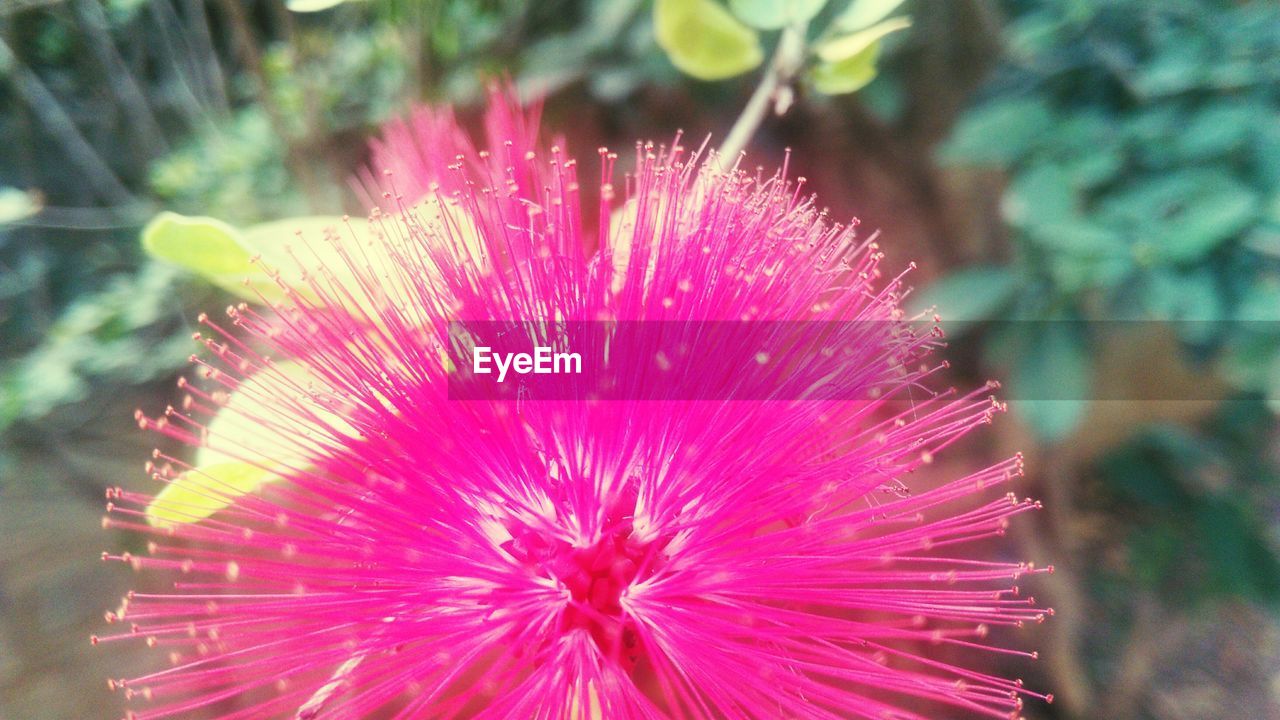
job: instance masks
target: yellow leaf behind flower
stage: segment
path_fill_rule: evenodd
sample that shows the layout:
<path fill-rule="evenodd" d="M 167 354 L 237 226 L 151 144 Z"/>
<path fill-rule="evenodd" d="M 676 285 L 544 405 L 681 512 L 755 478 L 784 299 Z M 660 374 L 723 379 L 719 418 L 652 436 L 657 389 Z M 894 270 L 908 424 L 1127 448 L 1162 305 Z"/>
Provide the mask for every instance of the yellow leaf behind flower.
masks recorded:
<path fill-rule="evenodd" d="M 150 525 L 161 528 L 205 519 L 231 504 L 238 498 L 255 490 L 264 483 L 278 477 L 275 473 L 257 466 L 240 462 L 224 462 L 190 470 L 173 479 L 153 499 L 146 509 L 146 519 Z"/>
<path fill-rule="evenodd" d="M 308 467 L 326 439 L 336 436 L 356 437 L 359 432 L 342 417 L 322 405 L 308 390 L 322 397 L 333 394 L 331 389 L 322 387 L 303 363 L 284 360 L 243 380 L 208 426 L 208 442 L 197 450 L 195 467 L 171 481 L 153 500 L 146 512 L 148 520 L 155 526 L 199 521 L 208 517 L 266 483 L 279 480 L 287 470 Z"/>
<path fill-rule="evenodd" d="M 657 0 L 654 6 L 654 23 L 656 40 L 674 65 L 686 74 L 701 80 L 719 80 L 742 74 L 760 65 L 763 60 L 763 50 L 757 33 L 737 20 L 729 11 L 714 0 Z"/>

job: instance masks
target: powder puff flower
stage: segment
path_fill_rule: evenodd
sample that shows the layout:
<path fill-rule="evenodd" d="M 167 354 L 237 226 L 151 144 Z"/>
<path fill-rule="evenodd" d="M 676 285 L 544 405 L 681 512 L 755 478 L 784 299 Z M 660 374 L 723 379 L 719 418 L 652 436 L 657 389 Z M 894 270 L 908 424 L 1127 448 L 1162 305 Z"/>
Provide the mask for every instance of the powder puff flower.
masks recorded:
<path fill-rule="evenodd" d="M 279 294 L 229 308 L 226 322 L 202 317 L 202 353 L 181 405 L 139 424 L 198 448 L 193 464 L 158 451 L 148 467 L 161 488 L 155 496 L 113 488 L 105 525 L 148 535 L 146 552 L 103 555 L 141 570 L 140 584 L 107 619 L 124 630 L 94 640 L 146 642 L 169 658 L 165 669 L 109 683 L 129 697 L 130 717 L 627 719 L 1016 717 L 1030 692 L 1020 682 L 982 672 L 996 653 L 1033 655 L 990 645 L 988 629 L 1044 619 L 1046 612 L 1015 585 L 1033 566 L 981 555 L 995 551 L 1010 519 L 1037 506 L 1002 489 L 1022 472 L 1018 457 L 941 482 L 920 469 L 1001 409 L 985 387 L 971 393 L 930 392 L 936 334 L 901 312 L 902 278 L 883 278 L 877 244 L 830 220 L 803 191 L 803 179 L 725 169 L 714 153 L 641 143 L 624 161 L 601 150 L 599 205 L 583 213 L 578 164 L 557 147 L 539 149 L 536 116 L 497 97 L 487 116 L 488 146 L 478 150 L 448 112 L 425 109 L 385 130 L 362 186 L 376 206 L 368 225 L 343 224 L 290 241 L 297 274 L 279 274 Z M 495 324 L 527 322 L 544 334 L 576 323 L 596 329 L 582 355 L 609 372 L 563 382 L 610 382 L 609 388 L 513 382 L 514 396 L 457 396 L 487 381 L 465 364 L 466 341 Z M 689 368 L 644 350 L 655 328 L 705 328 L 729 327 Z M 726 341 L 737 332 L 773 343 L 768 353 Z"/>

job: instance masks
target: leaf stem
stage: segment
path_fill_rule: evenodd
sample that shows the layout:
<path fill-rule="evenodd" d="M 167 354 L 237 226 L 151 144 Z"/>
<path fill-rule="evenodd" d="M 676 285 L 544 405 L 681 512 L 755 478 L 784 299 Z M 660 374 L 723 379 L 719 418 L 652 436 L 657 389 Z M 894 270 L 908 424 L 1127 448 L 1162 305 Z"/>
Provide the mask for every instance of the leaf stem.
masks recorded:
<path fill-rule="evenodd" d="M 721 163 L 727 167 L 733 165 L 752 139 L 772 106 L 776 115 L 784 114 L 791 104 L 791 82 L 802 67 L 805 56 L 807 21 L 788 26 L 783 30 L 774 54 L 760 82 L 727 135 L 718 152 Z"/>

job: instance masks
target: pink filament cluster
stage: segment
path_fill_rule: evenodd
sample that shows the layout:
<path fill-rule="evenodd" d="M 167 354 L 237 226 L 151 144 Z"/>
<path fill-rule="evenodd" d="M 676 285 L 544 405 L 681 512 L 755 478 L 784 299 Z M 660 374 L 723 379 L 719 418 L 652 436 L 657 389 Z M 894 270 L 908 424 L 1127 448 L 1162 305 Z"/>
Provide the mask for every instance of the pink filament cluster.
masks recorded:
<path fill-rule="evenodd" d="M 164 651 L 171 664 L 145 676 L 109 681 L 131 698 L 130 717 L 519 719 L 926 718 L 942 707 L 977 717 L 1016 717 L 1028 692 L 1016 681 L 977 670 L 998 653 L 1024 654 L 987 645 L 988 628 L 1042 620 L 1046 613 L 1014 583 L 1036 569 L 1025 563 L 972 557 L 1015 516 L 1038 506 L 1000 489 L 1022 473 L 1019 457 L 950 481 L 913 487 L 912 473 L 1001 409 L 986 387 L 970 394 L 928 391 L 934 334 L 914 331 L 899 309 L 902 279 L 882 279 L 877 245 L 827 218 L 802 191 L 804 181 L 723 169 L 718 158 L 672 146 L 638 145 L 622 188 L 613 186 L 617 157 L 602 150 L 599 218 L 581 212 L 577 164 L 559 149 L 539 150 L 535 116 L 496 98 L 488 116 L 489 148 L 478 151 L 446 112 L 427 110 L 387 129 L 363 186 L 376 204 L 373 237 L 357 238 L 340 228 L 326 239 L 346 267 L 314 266 L 301 289 L 280 281 L 289 299 L 264 309 L 236 306 L 222 325 L 202 316 L 204 354 L 181 406 L 139 424 L 185 442 L 249 456 L 207 426 L 245 377 L 275 373 L 281 359 L 303 361 L 311 379 L 277 377 L 257 403 L 255 422 L 277 430 L 308 424 L 284 476 L 200 522 L 153 526 L 144 520 L 149 495 L 113 488 L 105 525 L 150 535 L 146 554 L 103 555 L 143 571 L 143 585 L 106 618 L 123 630 L 94 641 L 139 641 Z M 866 385 L 866 400 L 790 398 L 758 402 L 670 400 L 463 402 L 449 400 L 439 332 L 450 320 L 871 320 L 885 332 L 848 340 L 847 382 Z M 171 482 L 190 466 L 159 451 L 148 467 L 159 482 Z M 450 210 L 432 217 L 416 202 L 425 197 Z M 631 203 L 631 222 L 615 219 Z"/>

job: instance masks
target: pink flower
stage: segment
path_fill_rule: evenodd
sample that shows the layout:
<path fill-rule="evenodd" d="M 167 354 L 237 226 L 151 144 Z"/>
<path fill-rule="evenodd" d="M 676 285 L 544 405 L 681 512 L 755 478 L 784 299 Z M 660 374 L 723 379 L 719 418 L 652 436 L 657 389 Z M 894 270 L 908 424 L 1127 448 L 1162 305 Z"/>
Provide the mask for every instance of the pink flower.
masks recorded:
<path fill-rule="evenodd" d="M 132 717 L 311 718 L 920 718 L 936 716 L 1015 717 L 1029 692 L 1019 682 L 983 673 L 984 652 L 1034 655 L 986 646 L 988 628 L 1041 620 L 1047 612 L 1017 593 L 1017 578 L 1037 571 L 1027 563 L 978 559 L 1014 516 L 1037 506 L 1001 488 L 1022 473 L 1018 457 L 943 483 L 913 476 L 942 450 L 1001 410 L 986 388 L 967 394 L 928 392 L 935 335 L 901 313 L 902 278 L 882 279 L 878 245 L 826 217 L 803 193 L 803 180 L 722 170 L 718 158 L 672 146 L 638 145 L 622 183 L 612 154 L 601 151 L 599 213 L 579 208 L 579 166 L 559 148 L 536 149 L 536 119 L 498 97 L 487 115 L 488 151 L 476 151 L 448 112 L 424 110 L 386 130 L 362 186 L 378 206 L 367 232 L 354 226 L 298 241 L 293 254 L 311 272 L 266 312 L 238 305 L 225 326 L 204 318 L 206 354 L 181 406 L 140 424 L 201 448 L 195 467 L 157 451 L 151 472 L 167 486 L 158 497 L 112 489 L 106 525 L 150 535 L 146 555 L 106 555 L 143 571 L 143 586 L 107 617 L 127 630 L 98 640 L 137 639 L 166 652 L 170 667 L 110 683 L 131 697 Z M 535 321 L 539 333 L 581 322 L 628 349 L 585 346 L 584 363 L 603 363 L 612 397 L 566 376 L 544 397 L 463 401 L 450 391 L 492 380 L 465 366 L 468 333 L 494 321 Z M 696 370 L 635 350 L 673 326 L 701 331 L 710 322 L 770 330 L 771 352 L 721 342 L 703 348 Z M 821 377 L 805 369 L 820 356 L 836 363 Z M 823 328 L 820 343 L 801 329 Z"/>

